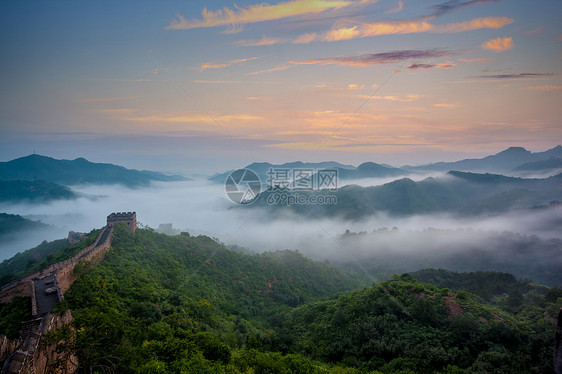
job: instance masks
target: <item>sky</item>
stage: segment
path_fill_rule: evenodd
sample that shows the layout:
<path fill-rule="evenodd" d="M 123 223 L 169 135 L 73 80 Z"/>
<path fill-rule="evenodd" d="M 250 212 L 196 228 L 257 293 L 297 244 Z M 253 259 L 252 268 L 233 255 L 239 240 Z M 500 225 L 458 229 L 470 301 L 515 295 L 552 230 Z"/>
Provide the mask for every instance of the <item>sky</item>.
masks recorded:
<path fill-rule="evenodd" d="M 330 0 L 196 1 L 5 1 L 0 20 L 0 162 L 34 153 L 65 159 L 83 157 L 96 162 L 110 162 L 136 168 L 174 172 L 209 174 L 257 162 L 321 161 L 332 160 L 354 165 L 367 161 L 401 165 L 454 160 L 496 153 L 510 146 L 522 146 L 532 151 L 542 151 L 562 143 L 562 2 L 558 0 Z"/>

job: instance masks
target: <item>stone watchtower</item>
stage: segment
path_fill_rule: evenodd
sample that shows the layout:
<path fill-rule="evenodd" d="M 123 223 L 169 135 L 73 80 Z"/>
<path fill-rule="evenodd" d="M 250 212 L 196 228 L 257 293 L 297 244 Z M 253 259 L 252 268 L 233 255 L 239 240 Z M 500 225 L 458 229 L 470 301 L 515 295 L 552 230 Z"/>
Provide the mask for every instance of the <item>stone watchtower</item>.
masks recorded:
<path fill-rule="evenodd" d="M 126 224 L 129 232 L 134 233 L 137 227 L 136 212 L 120 212 L 116 213 L 111 213 L 107 218 L 107 226 L 113 226 L 117 223 L 122 222 Z"/>

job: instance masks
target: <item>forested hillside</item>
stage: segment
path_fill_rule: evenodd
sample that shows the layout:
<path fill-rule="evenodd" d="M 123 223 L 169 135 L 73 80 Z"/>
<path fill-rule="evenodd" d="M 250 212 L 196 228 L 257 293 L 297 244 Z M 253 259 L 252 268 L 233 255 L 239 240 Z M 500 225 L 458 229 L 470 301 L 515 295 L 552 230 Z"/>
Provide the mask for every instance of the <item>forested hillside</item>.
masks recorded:
<path fill-rule="evenodd" d="M 49 242 L 45 241 L 38 246 L 17 254 L 11 258 L 0 262 L 0 287 L 27 274 L 31 274 L 47 267 L 50 265 L 70 258 L 94 242 L 98 236 L 101 230 L 92 230 L 89 234 L 77 243 L 70 244 L 67 239 L 62 239 Z"/>
<path fill-rule="evenodd" d="M 121 229 L 116 231 L 112 247 L 105 260 L 92 269 L 85 265 L 75 270 L 83 276 L 70 288 L 58 312 L 70 308 L 74 317 L 73 328 L 65 328 L 48 338 L 59 343 L 59 350 L 77 353 L 82 372 L 157 373 L 195 372 L 200 373 L 448 373 L 483 372 L 511 373 L 550 372 L 554 327 L 548 318 L 562 303 L 552 292 L 548 298 L 539 293 L 533 298 L 525 296 L 525 306 L 513 312 L 484 303 L 477 295 L 421 283 L 405 275 L 363 289 L 360 282 L 326 264 L 312 261 L 293 251 L 249 255 L 233 252 L 208 237 L 167 236 L 139 229 L 134 236 Z"/>

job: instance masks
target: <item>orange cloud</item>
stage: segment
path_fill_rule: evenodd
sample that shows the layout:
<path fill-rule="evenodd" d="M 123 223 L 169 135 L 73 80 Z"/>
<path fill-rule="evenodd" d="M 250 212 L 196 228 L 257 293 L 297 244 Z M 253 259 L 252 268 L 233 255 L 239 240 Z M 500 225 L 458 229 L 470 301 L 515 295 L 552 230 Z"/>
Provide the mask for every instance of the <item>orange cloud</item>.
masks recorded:
<path fill-rule="evenodd" d="M 297 44 L 307 44 L 317 39 L 317 34 L 315 33 L 306 33 L 308 34 L 303 34 L 296 38 L 292 43 Z"/>
<path fill-rule="evenodd" d="M 455 108 L 460 107 L 460 104 L 442 103 L 436 103 L 438 104 L 433 104 L 433 106 L 442 108 L 446 108 L 450 109 L 451 108 Z"/>
<path fill-rule="evenodd" d="M 424 21 L 395 21 L 393 22 L 380 22 L 366 23 L 362 24 L 364 37 L 383 35 L 418 33 L 429 32 L 434 26 Z"/>
<path fill-rule="evenodd" d="M 348 84 L 347 88 L 350 90 L 355 90 L 362 89 L 366 86 L 363 84 L 364 85 L 353 84 Z"/>
<path fill-rule="evenodd" d="M 323 38 L 324 41 L 336 41 L 352 39 L 362 36 L 361 32 L 358 28 L 358 26 L 353 26 L 355 27 L 334 29 L 326 33 Z"/>
<path fill-rule="evenodd" d="M 281 71 L 294 67 L 294 65 L 280 65 L 282 66 L 277 66 L 273 68 L 269 69 L 263 70 L 247 73 L 247 75 L 257 75 L 265 73 L 275 72 L 277 71 Z"/>
<path fill-rule="evenodd" d="M 502 37 L 494 39 L 493 39 L 486 42 L 480 46 L 484 49 L 491 50 L 496 52 L 500 52 L 508 50 L 513 48 L 513 41 L 511 37 L 507 37 L 501 38 Z"/>
<path fill-rule="evenodd" d="M 252 58 L 237 59 L 228 61 L 224 63 L 218 63 L 210 62 L 202 63 L 199 68 L 199 71 L 203 71 L 207 69 L 214 69 L 227 67 L 239 63 L 257 59 L 257 57 L 250 57 Z"/>
<path fill-rule="evenodd" d="M 234 44 L 241 46 L 263 46 L 272 45 L 285 42 L 284 41 L 284 40 L 277 38 L 266 37 L 265 34 L 261 39 L 257 40 L 244 40 L 238 41 Z"/>
<path fill-rule="evenodd" d="M 336 41 L 353 39 L 357 38 L 370 37 L 382 35 L 401 34 L 424 32 L 429 31 L 433 26 L 426 22 L 422 21 L 395 21 L 391 22 L 382 22 L 362 23 L 358 25 L 350 27 L 342 27 L 333 29 L 327 32 L 322 36 L 321 40 L 331 42 Z"/>
<path fill-rule="evenodd" d="M 225 7 L 221 10 L 213 11 L 209 11 L 205 8 L 202 12 L 202 19 L 187 20 L 179 13 L 176 19 L 171 20 L 166 29 L 179 30 L 221 26 L 229 26 L 275 20 L 290 17 L 318 13 L 331 9 L 337 9 L 349 6 L 357 2 L 342 0 L 293 0 L 272 5 L 264 3 L 253 5 L 245 8 L 236 6 L 232 9 Z"/>
<path fill-rule="evenodd" d="M 359 38 L 370 37 L 385 35 L 395 35 L 430 32 L 439 33 L 455 33 L 483 29 L 498 29 L 514 22 L 514 20 L 506 17 L 489 17 L 485 18 L 477 18 L 469 21 L 440 25 L 434 25 L 427 21 L 423 20 L 380 21 L 376 22 L 364 22 L 356 25 L 352 25 L 344 27 L 338 27 L 326 32 L 320 36 L 316 35 L 313 40 L 320 40 L 330 42 Z M 301 35 L 294 42 L 305 36 Z"/>
<path fill-rule="evenodd" d="M 434 32 L 445 33 L 455 33 L 475 30 L 482 29 L 498 29 L 510 24 L 514 22 L 514 20 L 510 18 L 504 17 L 487 17 L 483 18 L 478 18 L 468 21 L 437 26 L 435 28 Z"/>

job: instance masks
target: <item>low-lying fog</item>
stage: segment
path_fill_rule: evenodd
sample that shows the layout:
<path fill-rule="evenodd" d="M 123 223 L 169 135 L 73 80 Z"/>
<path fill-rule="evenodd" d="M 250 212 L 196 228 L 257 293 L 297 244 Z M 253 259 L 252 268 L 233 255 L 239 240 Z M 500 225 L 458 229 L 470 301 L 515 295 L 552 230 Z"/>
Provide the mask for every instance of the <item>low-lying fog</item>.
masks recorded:
<path fill-rule="evenodd" d="M 70 230 L 84 232 L 104 226 L 109 213 L 123 211 L 136 211 L 139 223 L 157 229 L 161 223 L 172 223 L 175 230 L 188 231 L 191 235 L 204 234 L 217 238 L 226 244 L 243 246 L 255 252 L 294 249 L 313 258 L 338 262 L 349 261 L 351 256 L 362 258 L 372 255 L 390 252 L 406 256 L 410 253 L 430 256 L 438 252 L 453 251 L 468 247 L 492 251 L 497 249 L 497 235 L 505 231 L 531 236 L 535 235 L 544 240 L 561 237 L 562 209 L 549 209 L 538 211 L 517 211 L 499 216 L 460 218 L 447 215 L 430 215 L 395 218 L 383 214 L 358 222 L 347 222 L 319 217 L 311 219 L 290 215 L 273 215 L 266 210 L 236 206 L 228 200 L 223 186 L 203 180 L 167 183 L 155 183 L 148 188 L 130 189 L 120 186 L 73 186 L 74 191 L 96 198 L 85 197 L 69 201 L 58 201 L 46 204 L 34 204 L 0 205 L 0 211 L 24 216 L 54 226 L 49 232 L 25 233 L 16 241 L 0 244 L 0 261 L 39 244 L 43 240 L 65 238 Z M 350 240 L 343 235 L 347 229 L 354 233 L 363 232 L 371 233 L 375 230 L 398 228 L 387 235 L 364 235 L 358 240 Z M 362 185 L 386 184 L 389 179 L 363 181 Z"/>

